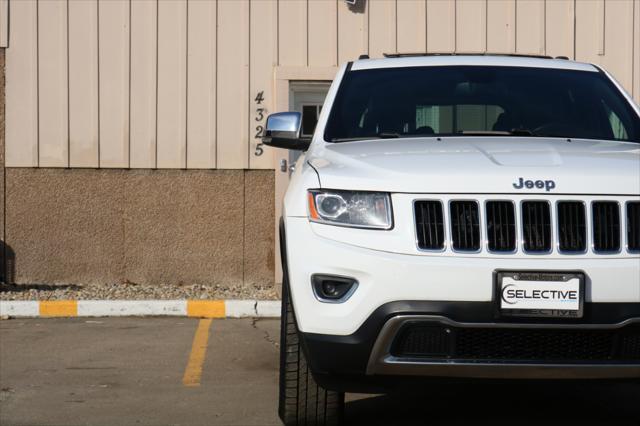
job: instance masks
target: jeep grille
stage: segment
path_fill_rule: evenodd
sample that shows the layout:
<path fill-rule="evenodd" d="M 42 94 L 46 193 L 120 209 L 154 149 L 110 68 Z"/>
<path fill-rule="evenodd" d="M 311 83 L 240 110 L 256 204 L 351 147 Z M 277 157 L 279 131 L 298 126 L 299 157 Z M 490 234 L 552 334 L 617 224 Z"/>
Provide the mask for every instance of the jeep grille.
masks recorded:
<path fill-rule="evenodd" d="M 633 200 L 626 201 L 596 200 L 590 201 L 571 199 L 550 200 L 528 199 L 520 200 L 496 199 L 486 196 L 484 200 L 454 199 L 414 200 L 414 207 L 416 236 L 418 249 L 428 251 L 452 251 L 466 253 L 477 253 L 485 251 L 496 254 L 510 254 L 518 252 L 535 255 L 556 253 L 570 255 L 584 254 L 591 252 L 600 255 L 611 255 L 621 253 L 625 247 L 629 253 L 640 253 L 640 202 Z"/>

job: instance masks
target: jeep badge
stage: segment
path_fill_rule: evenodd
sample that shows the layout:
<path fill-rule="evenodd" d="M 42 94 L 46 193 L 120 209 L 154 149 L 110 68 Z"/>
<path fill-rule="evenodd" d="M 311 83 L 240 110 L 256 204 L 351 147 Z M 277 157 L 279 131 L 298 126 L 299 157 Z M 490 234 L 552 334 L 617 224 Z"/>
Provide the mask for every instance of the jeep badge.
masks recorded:
<path fill-rule="evenodd" d="M 519 177 L 517 182 L 512 184 L 515 189 L 521 189 L 525 188 L 529 189 L 533 189 L 534 187 L 538 189 L 544 189 L 548 192 L 554 189 L 556 185 L 555 181 L 551 180 L 526 180 L 525 181 L 523 177 Z"/>

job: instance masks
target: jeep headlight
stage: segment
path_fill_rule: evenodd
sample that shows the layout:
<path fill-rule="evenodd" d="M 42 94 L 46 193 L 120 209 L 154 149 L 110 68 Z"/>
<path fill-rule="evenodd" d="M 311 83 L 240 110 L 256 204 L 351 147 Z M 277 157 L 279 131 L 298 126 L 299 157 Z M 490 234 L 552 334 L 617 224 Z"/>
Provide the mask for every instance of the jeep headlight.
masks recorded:
<path fill-rule="evenodd" d="M 355 191 L 321 190 L 308 190 L 309 219 L 315 222 L 352 227 L 382 229 L 389 230 L 392 226 L 392 216 L 390 195 L 388 193 Z"/>

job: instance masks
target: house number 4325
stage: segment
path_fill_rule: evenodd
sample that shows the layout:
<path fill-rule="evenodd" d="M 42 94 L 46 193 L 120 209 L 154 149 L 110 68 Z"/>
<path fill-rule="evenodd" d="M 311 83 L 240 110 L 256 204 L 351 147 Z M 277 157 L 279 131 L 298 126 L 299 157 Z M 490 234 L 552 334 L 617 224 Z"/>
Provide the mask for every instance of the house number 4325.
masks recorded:
<path fill-rule="evenodd" d="M 267 111 L 262 104 L 264 101 L 264 91 L 259 91 L 254 99 L 256 108 L 255 109 L 255 121 L 258 123 L 255 128 L 256 132 L 254 138 L 257 139 L 261 139 L 264 132 L 264 128 L 263 123 L 267 113 Z M 255 149 L 254 154 L 256 156 L 261 156 L 264 151 L 262 142 L 258 142 Z"/>

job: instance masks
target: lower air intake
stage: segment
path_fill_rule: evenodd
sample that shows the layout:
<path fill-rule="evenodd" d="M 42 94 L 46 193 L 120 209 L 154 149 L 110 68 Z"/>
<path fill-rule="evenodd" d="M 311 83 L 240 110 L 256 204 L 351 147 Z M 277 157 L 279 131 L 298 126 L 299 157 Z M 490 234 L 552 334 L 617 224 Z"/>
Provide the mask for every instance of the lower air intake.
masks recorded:
<path fill-rule="evenodd" d="M 580 330 L 558 329 L 502 328 L 475 328 L 447 327 L 439 325 L 407 324 L 398 334 L 392 346 L 391 354 L 397 357 L 448 359 L 482 361 L 529 361 L 570 363 L 575 362 L 640 361 L 640 327 L 624 330 Z"/>

